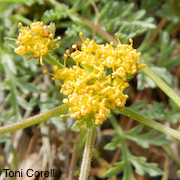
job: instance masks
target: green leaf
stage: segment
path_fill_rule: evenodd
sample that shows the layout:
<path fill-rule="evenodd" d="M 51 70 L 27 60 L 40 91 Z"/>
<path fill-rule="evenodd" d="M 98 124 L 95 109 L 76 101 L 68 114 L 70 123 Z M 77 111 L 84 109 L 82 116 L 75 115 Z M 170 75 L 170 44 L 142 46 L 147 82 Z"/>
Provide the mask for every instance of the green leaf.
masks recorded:
<path fill-rule="evenodd" d="M 146 30 L 146 28 L 137 26 L 136 24 L 131 24 L 131 27 L 130 24 L 126 24 L 122 25 L 118 31 L 115 33 L 119 34 L 119 35 L 122 41 L 122 39 L 127 39 L 132 38 L 145 32 Z"/>
<path fill-rule="evenodd" d="M 162 3 L 160 1 L 146 0 L 141 0 L 141 9 L 145 9 L 153 12 L 153 10 L 158 9 L 159 9 L 159 5 Z"/>
<path fill-rule="evenodd" d="M 71 128 L 72 131 L 78 132 L 82 130 L 81 127 L 85 125 L 85 123 L 83 119 L 78 121 L 77 120 L 75 121 Z"/>
<path fill-rule="evenodd" d="M 162 146 L 165 145 L 170 144 L 171 141 L 166 139 L 166 135 L 161 135 L 157 136 L 157 132 L 156 130 L 152 130 L 145 134 L 139 134 L 142 130 L 142 125 L 140 125 L 138 126 L 133 128 L 127 132 L 124 132 L 124 137 L 127 139 L 131 140 L 135 142 L 140 146 L 144 148 L 149 148 L 150 145 L 158 146 Z"/>
<path fill-rule="evenodd" d="M 6 37 L 4 37 L 5 42 L 8 43 L 9 46 L 15 49 L 16 48 L 19 46 L 16 44 L 17 39 Z"/>
<path fill-rule="evenodd" d="M 108 117 L 111 122 L 113 127 L 116 131 L 113 138 L 110 143 L 115 142 L 113 145 L 119 147 L 117 146 L 121 147 L 123 165 L 120 161 L 120 171 L 123 170 L 123 180 L 135 180 L 132 169 L 133 165 L 136 171 L 139 175 L 143 175 L 147 173 L 151 176 L 155 176 L 162 175 L 163 171 L 159 169 L 155 163 L 148 163 L 146 162 L 146 158 L 142 157 L 137 157 L 132 155 L 126 143 L 125 138 L 129 138 L 130 136 L 135 137 L 140 133 L 141 133 L 143 125 L 139 125 L 139 126 L 133 128 L 127 132 L 123 132 L 123 130 L 120 134 L 118 128 L 115 126 L 119 126 L 119 125 L 113 115 L 112 115 Z M 149 144 L 143 145 L 138 142 L 138 139 L 142 143 L 146 143 L 147 138 L 149 142 L 151 138 L 152 139 L 151 144 L 154 140 L 153 144 L 159 144 L 155 141 L 157 141 L 161 142 L 164 138 L 165 137 L 159 136 L 157 139 L 155 131 L 150 131 L 149 133 L 141 135 L 139 135 L 135 141 L 144 147 L 145 146 L 146 148 Z M 111 168 L 109 174 L 107 175 L 113 175 L 118 173 L 118 168 L 115 168 L 119 165 L 115 163 L 115 167 Z M 121 145 L 115 145 L 115 143 L 118 143 L 118 139 Z M 113 140 L 116 139 L 116 141 Z M 142 138 L 145 137 L 144 139 Z"/>
<path fill-rule="evenodd" d="M 42 5 L 43 3 L 44 5 L 44 0 L 25 0 L 27 1 L 21 0 L 15 0 L 17 1 L 11 0 L 0 0 L 1 3 L 5 2 L 6 3 L 14 3 L 18 4 L 19 3 L 28 5 L 26 6 L 31 6 L 35 3 L 38 3 Z"/>
<path fill-rule="evenodd" d="M 116 149 L 117 149 L 117 148 L 122 146 L 121 142 L 121 138 L 120 138 L 119 134 L 116 133 L 112 136 L 114 136 L 110 143 L 106 144 L 104 147 L 105 150 L 109 150 L 112 151 Z"/>
<path fill-rule="evenodd" d="M 10 89 L 10 93 L 8 94 L 9 98 L 9 100 L 13 108 L 14 113 L 16 117 L 16 122 L 21 120 L 21 118 L 22 118 L 19 110 L 18 101 L 17 96 L 18 98 L 18 94 L 14 84 L 16 82 L 9 81 Z"/>
<path fill-rule="evenodd" d="M 137 88 L 140 90 L 147 88 L 155 88 L 156 86 L 156 84 L 146 75 L 141 71 L 140 71 L 137 76 L 138 80 Z M 166 68 L 158 67 L 153 66 L 152 68 L 151 66 L 152 71 L 154 71 L 154 73 L 155 73 L 161 78 L 170 86 L 172 86 L 173 78 L 173 77 L 169 71 L 168 72 Z"/>
<path fill-rule="evenodd" d="M 123 179 L 121 180 L 136 180 L 133 173 L 132 168 L 130 163 L 127 163 L 126 167 L 124 169 L 123 175 Z"/>
<path fill-rule="evenodd" d="M 130 106 L 129 107 L 130 109 L 135 110 L 141 110 L 146 104 L 147 106 L 148 101 L 146 100 L 142 100 L 136 103 L 134 103 Z"/>
<path fill-rule="evenodd" d="M 38 90 L 37 86 L 34 85 L 26 81 L 31 77 L 28 75 L 26 75 L 18 78 L 14 78 L 17 83 L 16 84 L 21 90 L 21 92 L 22 90 L 24 94 L 28 94 L 30 92 L 34 92 L 39 93 L 43 91 L 39 89 Z"/>
<path fill-rule="evenodd" d="M 25 62 L 30 61 L 33 57 L 33 55 L 29 55 L 24 61 Z"/>
<path fill-rule="evenodd" d="M 53 35 L 55 35 L 56 28 L 55 23 L 51 22 L 50 25 L 50 30 Z"/>
<path fill-rule="evenodd" d="M 180 63 L 178 59 L 173 57 L 172 57 L 171 53 L 175 50 L 177 43 L 175 40 L 171 42 L 170 39 L 169 34 L 167 32 L 163 32 L 162 34 L 161 32 L 160 47 L 161 47 L 158 60 L 158 64 L 157 65 L 162 67 L 166 67 L 167 69 L 171 69 L 176 66 L 180 65 Z M 178 57 L 179 59 L 179 56 Z"/>
<path fill-rule="evenodd" d="M 146 88 L 155 88 L 156 86 L 156 84 L 146 75 L 141 71 L 140 71 L 137 76 L 138 81 L 137 82 L 137 88 L 138 90 L 142 90 Z"/>
<path fill-rule="evenodd" d="M 154 19 L 152 18 L 148 18 L 144 20 L 139 21 L 141 20 L 136 20 L 132 21 L 128 20 L 130 21 L 123 21 L 121 22 L 123 26 L 124 25 L 128 25 L 130 29 L 131 26 L 136 26 L 140 29 L 141 28 L 146 28 L 147 31 L 148 27 L 150 29 L 155 29 L 156 27 L 157 26 L 153 24 Z"/>
<path fill-rule="evenodd" d="M 101 4 L 99 16 L 100 21 L 101 20 L 106 20 L 104 19 L 108 20 L 109 19 L 108 17 L 114 18 L 115 17 L 119 17 L 124 18 L 129 15 L 129 12 L 133 12 L 134 4 L 132 3 L 128 3 L 113 1 L 108 1 L 107 3 L 103 4 Z"/>
<path fill-rule="evenodd" d="M 5 135 L 0 135 L 0 143 L 6 142 L 7 140 L 11 139 L 11 136 Z"/>
<path fill-rule="evenodd" d="M 151 176 L 158 176 L 163 175 L 163 171 L 160 169 L 159 169 L 157 164 L 155 163 L 148 163 L 146 162 L 146 158 L 144 157 L 139 157 L 131 155 L 131 158 L 129 159 L 132 164 L 135 168 L 136 173 L 142 176 L 146 173 L 147 173 Z"/>
<path fill-rule="evenodd" d="M 30 104 L 25 100 L 19 96 L 17 97 L 18 103 L 23 109 L 28 110 L 32 110 L 32 108 L 31 104 Z"/>
<path fill-rule="evenodd" d="M 87 120 L 86 121 L 86 129 L 90 130 L 90 128 L 91 130 L 94 125 L 94 121 L 91 119 Z"/>
<path fill-rule="evenodd" d="M 131 21 L 139 20 L 140 19 L 144 17 L 146 13 L 146 10 L 143 9 L 138 11 L 133 15 L 135 16 L 130 17 Z"/>
<path fill-rule="evenodd" d="M 9 71 L 14 75 L 18 74 L 17 73 L 17 67 L 14 61 L 14 56 L 13 56 L 10 54 L 6 54 L 8 53 L 4 54 L 1 56 L 2 64 L 5 66 L 7 66 L 8 70 Z"/>
<path fill-rule="evenodd" d="M 167 110 L 166 112 L 164 104 L 159 102 L 153 101 L 153 104 L 151 105 L 147 105 L 146 108 L 140 110 L 139 113 L 142 115 L 151 119 L 157 120 L 161 120 L 162 121 L 167 119 L 166 114 L 167 114 Z"/>
<path fill-rule="evenodd" d="M 63 18 L 67 18 L 69 13 L 69 8 L 66 4 L 62 3 L 60 3 L 57 1 L 51 1 L 50 3 L 54 5 L 54 9 L 46 10 L 42 17 L 42 20 L 46 23 L 50 22 L 51 21 L 55 20 L 59 19 L 58 20 Z"/>
<path fill-rule="evenodd" d="M 166 68 L 152 67 L 151 69 L 161 78 L 170 86 L 172 87 L 173 83 L 171 82 L 173 82 L 173 78 L 172 74 L 168 71 L 167 70 Z"/>
<path fill-rule="evenodd" d="M 146 16 L 146 10 L 143 9 L 138 11 L 134 11 L 135 7 L 134 9 L 135 4 L 133 3 L 127 3 L 120 1 L 116 2 L 112 1 L 108 1 L 104 6 L 100 6 L 99 11 L 99 19 L 100 27 L 107 30 L 110 33 L 118 33 L 120 37 L 121 41 L 127 41 L 128 38 L 131 38 L 144 33 L 151 29 L 155 29 L 157 27 L 154 23 L 154 18 Z"/>
<path fill-rule="evenodd" d="M 144 127 L 144 126 L 145 125 L 141 124 L 139 125 L 138 125 L 129 130 L 130 131 L 124 132 L 125 136 L 128 135 L 133 135 L 131 136 L 141 133 Z"/>
<path fill-rule="evenodd" d="M 165 3 L 161 6 L 163 7 L 157 11 L 157 15 L 160 17 L 165 18 L 171 21 L 177 21 L 178 19 L 178 17 L 177 17 L 175 12 L 173 8 L 172 9 L 170 3 Z"/>
<path fill-rule="evenodd" d="M 125 167 L 125 163 L 126 162 L 123 161 L 115 163 L 115 166 L 109 169 L 105 174 L 106 177 L 110 177 L 111 176 L 116 175 L 122 172 L 122 171 Z"/>
<path fill-rule="evenodd" d="M 64 118 L 61 118 L 57 116 L 55 117 L 53 117 L 49 119 L 47 123 L 50 124 L 50 123 L 56 126 L 56 128 L 60 131 L 65 131 L 66 130 L 66 126 L 65 123 Z"/>
<path fill-rule="evenodd" d="M 92 119 L 90 116 L 88 120 L 84 118 L 81 118 L 83 119 L 76 121 L 78 120 L 76 120 L 71 129 L 76 132 L 78 132 L 82 130 L 83 129 L 89 130 L 92 129 L 93 126 L 95 126 L 94 123 L 93 117 Z"/>
<path fill-rule="evenodd" d="M 60 68 L 61 68 L 65 67 L 56 59 L 51 55 L 48 53 L 49 54 L 45 54 L 43 57 L 43 59 L 47 60 L 48 61 L 53 65 L 57 65 L 59 69 Z"/>
<path fill-rule="evenodd" d="M 180 112 L 172 113 L 174 112 L 169 112 L 168 114 L 167 112 L 167 117 L 173 124 L 177 124 L 178 123 L 179 125 L 180 121 Z"/>
<path fill-rule="evenodd" d="M 166 113 L 167 119 L 169 119 L 173 124 L 180 123 L 180 114 L 179 107 L 170 99 L 169 98 L 169 103 L 170 107 L 169 111 Z"/>

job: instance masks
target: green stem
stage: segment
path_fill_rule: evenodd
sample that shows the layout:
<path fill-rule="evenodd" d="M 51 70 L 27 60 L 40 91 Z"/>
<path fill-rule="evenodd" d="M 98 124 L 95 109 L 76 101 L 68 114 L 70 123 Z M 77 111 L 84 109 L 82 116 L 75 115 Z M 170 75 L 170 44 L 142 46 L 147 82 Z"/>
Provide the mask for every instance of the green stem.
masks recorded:
<path fill-rule="evenodd" d="M 123 131 L 121 127 L 120 127 L 118 122 L 113 114 L 110 114 L 106 117 L 110 120 L 112 127 L 113 125 L 113 129 L 115 129 L 116 133 L 117 133 L 121 136 L 119 136 L 121 143 L 122 146 L 121 147 L 123 160 L 125 163 L 126 168 L 124 168 L 123 177 L 124 178 L 130 180 L 135 180 L 133 175 L 131 163 L 130 164 L 129 158 L 131 155 L 130 151 L 125 140 L 123 136 Z"/>
<path fill-rule="evenodd" d="M 180 131 L 172 129 L 154 121 L 154 120 L 149 119 L 139 114 L 138 114 L 131 110 L 127 108 L 123 108 L 123 110 L 118 109 L 118 111 L 124 115 L 125 115 L 138 121 L 141 123 L 142 123 L 155 129 L 156 130 L 157 130 L 167 135 L 169 135 L 180 140 Z"/>
<path fill-rule="evenodd" d="M 23 23 L 24 24 L 29 25 L 33 22 L 32 21 L 20 14 L 13 14 L 15 15 L 10 15 L 9 17 L 10 19 L 18 21 Z"/>
<path fill-rule="evenodd" d="M 87 180 L 89 175 L 91 162 L 93 151 L 94 142 L 96 130 L 96 127 L 91 128 L 93 129 L 88 130 L 87 137 L 86 136 L 86 141 L 83 155 L 83 159 L 82 161 L 80 173 L 79 178 L 79 180 Z"/>
<path fill-rule="evenodd" d="M 160 78 L 147 66 L 143 69 L 142 70 L 143 72 L 154 81 L 159 88 L 171 99 L 174 101 L 174 104 L 175 102 L 180 109 L 180 98 L 166 83 Z"/>
<path fill-rule="evenodd" d="M 123 130 L 122 129 L 119 125 L 114 115 L 115 114 L 110 113 L 112 114 L 108 114 L 107 117 L 110 121 L 112 126 L 113 126 L 113 128 L 117 133 L 122 135 L 123 134 Z M 119 111 L 119 110 L 118 109 L 118 111 Z"/>
<path fill-rule="evenodd" d="M 56 60 L 53 56 L 49 54 L 45 54 L 43 57 L 43 59 L 47 60 L 48 61 L 53 65 L 57 65 L 59 69 L 60 67 L 61 69 L 65 67 L 64 66 Z"/>
<path fill-rule="evenodd" d="M 60 106 L 49 111 L 38 115 L 34 116 L 22 121 L 9 125 L 2 127 L 0 127 L 0 135 L 11 132 L 21 129 L 25 128 L 30 126 L 44 121 L 54 116 L 56 116 L 64 113 L 68 111 L 68 105 L 62 105 L 64 106 Z"/>

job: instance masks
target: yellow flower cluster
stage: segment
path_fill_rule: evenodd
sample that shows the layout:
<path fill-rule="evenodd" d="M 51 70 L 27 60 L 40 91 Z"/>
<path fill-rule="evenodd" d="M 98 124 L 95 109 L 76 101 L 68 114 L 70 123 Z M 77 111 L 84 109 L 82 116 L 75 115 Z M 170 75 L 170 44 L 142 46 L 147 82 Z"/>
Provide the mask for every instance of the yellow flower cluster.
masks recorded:
<path fill-rule="evenodd" d="M 132 46 L 132 40 L 130 40 L 131 44 L 127 45 L 119 43 L 117 47 L 113 47 L 113 43 L 102 45 L 96 44 L 94 40 L 88 40 L 84 41 L 82 37 L 82 33 L 79 33 L 83 43 L 82 44 L 81 51 L 77 49 L 76 44 L 71 47 L 76 50 L 70 54 L 68 49 L 65 55 L 65 61 L 68 56 L 76 61 L 76 65 L 71 68 L 64 67 L 63 69 L 58 69 L 58 67 L 54 65 L 54 79 L 60 79 L 64 81 L 62 86 L 60 92 L 67 96 L 63 101 L 65 103 L 69 105 L 70 107 L 71 116 L 79 121 L 83 118 L 88 120 L 93 118 L 96 125 L 102 124 L 105 119 L 106 121 L 106 115 L 110 114 L 110 109 L 114 109 L 118 107 L 122 108 L 125 104 L 128 97 L 129 96 L 122 93 L 129 85 L 127 81 L 127 76 L 135 74 L 139 69 L 144 68 L 145 65 L 141 63 L 136 63 L 141 54 L 136 51 Z"/>
<path fill-rule="evenodd" d="M 15 49 L 15 53 L 16 53 L 22 56 L 26 54 L 27 53 L 33 54 L 33 57 L 36 58 L 40 59 L 40 64 L 43 66 L 42 56 L 51 51 L 52 49 L 60 47 L 59 46 L 57 43 L 55 46 L 54 42 L 61 39 L 60 38 L 59 36 L 57 39 L 54 39 L 54 33 L 50 25 L 43 25 L 43 22 L 38 21 L 31 24 L 30 27 L 28 27 L 22 26 L 22 23 L 19 23 L 18 25 L 20 29 L 20 33 L 17 41 L 15 42 L 20 46 Z"/>

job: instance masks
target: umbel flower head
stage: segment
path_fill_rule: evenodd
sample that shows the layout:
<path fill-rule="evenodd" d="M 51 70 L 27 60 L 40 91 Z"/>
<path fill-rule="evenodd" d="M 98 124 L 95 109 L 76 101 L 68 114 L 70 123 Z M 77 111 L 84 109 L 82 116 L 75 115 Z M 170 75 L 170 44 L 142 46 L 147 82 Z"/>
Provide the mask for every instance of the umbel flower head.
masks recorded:
<path fill-rule="evenodd" d="M 33 57 L 36 58 L 40 59 L 40 63 L 42 66 L 44 65 L 42 59 L 43 55 L 44 55 L 50 52 L 54 49 L 59 47 L 59 45 L 54 43 L 55 42 L 58 40 L 60 40 L 60 36 L 56 39 L 54 39 L 55 30 L 55 26 L 52 22 L 50 25 L 43 25 L 43 22 L 38 21 L 31 24 L 30 27 L 23 26 L 22 23 L 19 23 L 18 25 L 20 29 L 19 37 L 18 38 L 16 42 L 16 43 L 20 46 L 15 49 L 15 53 L 16 53 L 22 56 L 28 53 L 33 54 Z"/>
<path fill-rule="evenodd" d="M 60 79 L 64 82 L 61 86 L 61 93 L 68 97 L 62 101 L 70 106 L 69 110 L 71 114 L 71 116 L 77 120 L 93 120 L 96 125 L 102 124 L 106 119 L 106 115 L 109 114 L 111 109 L 122 108 L 125 106 L 126 100 L 128 97 L 128 95 L 122 93 L 129 85 L 127 81 L 128 77 L 135 74 L 138 70 L 145 67 L 145 65 L 137 62 L 141 54 L 136 51 L 132 46 L 132 41 L 130 38 L 130 45 L 121 44 L 119 40 L 117 47 L 113 47 L 113 43 L 100 45 L 96 44 L 94 40 L 88 40 L 84 41 L 82 37 L 82 33 L 79 34 L 82 40 L 82 45 L 81 50 L 78 50 L 76 45 L 71 46 L 75 50 L 71 55 L 67 49 L 65 56 L 65 63 L 68 56 L 76 62 L 76 66 L 69 68 L 65 67 L 62 69 L 58 69 L 58 67 L 54 66 L 55 74 L 52 75 L 54 80 Z M 43 71 L 46 73 L 48 71 Z"/>

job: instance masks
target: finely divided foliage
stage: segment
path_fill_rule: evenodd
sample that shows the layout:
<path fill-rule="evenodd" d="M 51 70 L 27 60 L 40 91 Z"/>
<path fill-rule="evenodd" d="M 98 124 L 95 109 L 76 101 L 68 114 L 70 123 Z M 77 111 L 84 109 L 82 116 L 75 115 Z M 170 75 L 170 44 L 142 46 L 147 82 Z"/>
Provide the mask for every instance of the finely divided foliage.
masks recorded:
<path fill-rule="evenodd" d="M 104 148 L 108 153 L 118 151 L 112 155 L 117 163 L 108 163 L 108 168 L 106 174 L 103 165 L 98 166 L 94 159 L 95 171 L 90 172 L 103 171 L 101 178 L 107 178 L 129 180 L 134 180 L 140 178 L 148 179 L 149 176 L 166 178 L 171 177 L 178 178 L 175 173 L 171 174 L 171 169 L 166 162 L 171 160 L 177 170 L 180 166 L 180 160 L 173 147 L 178 147 L 180 142 L 167 140 L 166 136 L 159 133 L 142 125 L 137 125 L 128 118 L 126 124 L 131 129 L 125 130 L 122 116 L 125 103 L 130 107 L 126 109 L 140 117 L 144 116 L 148 119 L 156 120 L 177 130 L 180 121 L 178 104 L 169 99 L 157 88 L 157 84 L 143 71 L 138 71 L 144 68 L 145 64 L 178 93 L 179 89 L 179 44 L 177 40 L 179 36 L 180 8 L 179 0 L 169 1 L 143 0 L 139 1 L 131 0 L 127 1 L 95 0 L 81 1 L 66 0 L 61 3 L 57 0 L 16 0 L 0 0 L 0 72 L 0 109 L 1 113 L 0 122 L 5 126 L 41 112 L 47 111 L 51 108 L 64 104 L 70 113 L 52 118 L 43 125 L 50 123 L 54 124 L 58 132 L 68 132 L 66 124 L 71 124 L 72 118 L 77 119 L 71 128 L 75 131 L 89 130 L 102 124 L 102 128 L 112 128 L 115 132 Z M 0 135 L 0 141 L 5 143 L 0 149 L 5 153 L 1 156 L 3 160 L 1 165 L 11 167 L 16 165 L 15 160 L 11 162 L 7 159 L 12 153 L 16 154 L 15 149 L 11 149 L 14 139 L 8 135 Z M 133 150 L 137 145 L 147 153 L 156 154 L 163 164 L 152 158 Z M 83 132 L 77 148 L 79 156 L 85 137 Z M 95 155 L 98 161 L 97 153 L 101 155 L 104 160 L 108 159 L 97 146 Z M 12 38 L 5 38 L 6 42 L 15 49 L 16 55 L 3 40 L 3 36 Z M 46 68 L 42 77 L 42 68 L 37 61 Z M 17 34 L 17 26 L 19 22 L 19 38 Z M 162 155 L 155 152 L 158 147 Z M 135 90 L 136 80 L 139 91 Z M 120 127 L 118 121 L 120 117 L 122 127 Z M 50 76 L 55 82 L 47 80 Z M 65 117 L 70 115 L 71 117 L 64 121 Z M 133 84 L 128 88 L 131 79 Z M 25 62 L 17 54 L 22 55 Z M 120 149 L 121 153 L 116 157 L 117 153 Z M 58 143 L 60 149 L 64 146 L 63 142 L 61 147 Z M 51 62 L 53 68 L 48 66 Z M 96 179 L 97 173 L 92 178 Z M 82 37 L 88 37 L 85 41 Z M 63 38 L 56 37 L 58 34 Z M 70 178 L 73 173 L 69 173 Z M 63 173 L 68 174 L 62 169 Z M 64 165 L 68 163 L 63 161 Z M 74 172 L 75 180 L 77 178 Z M 171 147 L 167 146 L 172 143 Z"/>

